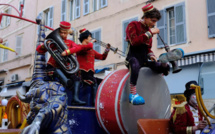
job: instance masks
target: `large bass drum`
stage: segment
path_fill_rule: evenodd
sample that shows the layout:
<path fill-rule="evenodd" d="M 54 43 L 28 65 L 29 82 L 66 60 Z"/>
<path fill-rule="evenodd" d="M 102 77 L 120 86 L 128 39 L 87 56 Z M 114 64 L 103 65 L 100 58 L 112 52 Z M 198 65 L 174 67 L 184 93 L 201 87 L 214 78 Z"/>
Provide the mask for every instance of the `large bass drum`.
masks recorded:
<path fill-rule="evenodd" d="M 154 73 L 151 69 L 147 68 L 141 68 L 137 82 L 137 91 L 140 95 L 144 97 L 146 104 L 142 105 L 133 105 L 129 103 L 129 84 L 130 82 L 128 69 L 125 69 L 114 71 L 107 75 L 101 83 L 98 89 L 96 99 L 96 113 L 98 121 L 103 129 L 108 133 L 125 133 L 132 134 L 137 133 L 137 120 L 145 118 L 150 119 L 166 119 L 170 117 L 170 111 L 171 105 L 170 96 L 169 92 L 168 87 L 162 75 Z"/>

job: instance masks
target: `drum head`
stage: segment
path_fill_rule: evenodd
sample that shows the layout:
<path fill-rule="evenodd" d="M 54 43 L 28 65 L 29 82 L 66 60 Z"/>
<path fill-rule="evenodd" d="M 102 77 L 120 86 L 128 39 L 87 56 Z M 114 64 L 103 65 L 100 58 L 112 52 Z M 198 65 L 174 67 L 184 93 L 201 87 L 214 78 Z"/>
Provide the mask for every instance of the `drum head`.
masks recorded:
<path fill-rule="evenodd" d="M 141 68 L 138 78 L 137 83 L 137 93 L 145 99 L 145 105 L 133 105 L 129 103 L 129 86 L 130 80 L 128 71 L 120 72 L 120 70 L 112 73 L 105 78 L 98 89 L 96 103 L 96 109 L 98 121 L 107 133 L 131 133 L 129 134 L 137 133 L 137 120 L 145 118 L 146 119 L 166 119 L 170 117 L 170 111 L 171 103 L 169 91 L 166 83 L 162 75 L 155 73 L 148 68 Z M 108 92 L 112 92 L 112 94 L 107 94 Z M 115 74 L 115 80 L 113 78 Z M 113 83 L 113 85 L 110 84 Z"/>

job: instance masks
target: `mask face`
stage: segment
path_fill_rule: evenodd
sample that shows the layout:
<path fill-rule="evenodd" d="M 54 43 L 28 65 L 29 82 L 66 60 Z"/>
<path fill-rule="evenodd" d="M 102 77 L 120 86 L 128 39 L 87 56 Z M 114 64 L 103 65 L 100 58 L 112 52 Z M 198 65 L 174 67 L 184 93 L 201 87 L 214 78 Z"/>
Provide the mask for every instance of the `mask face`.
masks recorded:
<path fill-rule="evenodd" d="M 196 106 L 197 108 L 197 102 L 195 93 L 194 95 L 193 93 L 190 97 L 189 103 L 195 108 Z"/>

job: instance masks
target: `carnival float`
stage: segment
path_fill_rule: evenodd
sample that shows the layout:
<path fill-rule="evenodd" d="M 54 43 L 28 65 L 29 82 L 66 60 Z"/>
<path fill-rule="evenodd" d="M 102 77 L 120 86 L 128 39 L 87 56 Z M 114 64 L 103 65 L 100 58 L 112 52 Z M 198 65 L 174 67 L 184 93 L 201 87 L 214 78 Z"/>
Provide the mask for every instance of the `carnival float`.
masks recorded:
<path fill-rule="evenodd" d="M 5 109 L 9 125 L 7 129 L 2 129 L 0 133 L 17 133 L 22 132 L 23 134 L 44 133 L 55 133 L 92 134 L 115 133 L 119 134 L 148 133 L 169 133 L 170 131 L 168 123 L 171 112 L 171 103 L 169 89 L 162 75 L 154 72 L 147 68 L 141 68 L 137 83 L 137 89 L 145 89 L 143 90 L 138 90 L 139 94 L 145 98 L 146 104 L 137 106 L 130 104 L 128 99 L 129 97 L 129 85 L 130 77 L 128 69 L 115 70 L 106 76 L 99 85 L 96 97 L 95 106 L 93 105 L 91 91 L 89 86 L 82 84 L 79 96 L 81 100 L 82 100 L 88 103 L 84 106 L 71 106 L 70 102 L 73 99 L 67 94 L 72 94 L 72 92 L 67 90 L 61 83 L 53 81 L 48 81 L 44 80 L 46 75 L 45 68 L 45 55 L 36 53 L 35 55 L 34 70 L 28 91 L 24 96 L 17 91 L 17 96 L 14 96 L 8 101 L 6 109 L 3 105 L 0 108 L 0 115 L 4 115 L 3 109 Z M 15 18 L 30 22 L 40 26 L 37 45 L 47 39 L 44 33 L 44 29 L 47 28 L 53 31 L 53 29 L 44 25 L 42 18 L 39 15 L 36 21 L 29 20 L 22 17 L 22 13 L 15 9 L 19 14 L 19 16 L 4 13 L 0 13 L 0 23 L 2 17 L 6 16 Z M 196 88 L 197 99 L 199 104 L 203 105 L 202 113 L 204 110 L 210 118 L 215 118 L 207 112 L 201 97 L 201 93 L 198 86 Z M 69 60 L 70 64 L 77 64 L 71 69 L 73 74 L 78 70 L 78 64 L 76 60 L 73 56 L 73 60 L 70 59 L 66 59 L 66 63 Z M 175 61 L 170 61 L 173 68 L 173 72 L 179 72 L 180 70 Z M 206 129 L 211 133 L 215 132 L 214 127 L 208 120 L 209 125 Z M 65 46 L 60 40 L 52 39 L 54 41 L 60 46 Z M 168 46 L 165 46 L 167 52 L 171 52 Z M 0 4 L 10 6 L 9 4 Z M 201 132 L 206 134 L 206 131 Z M 113 49 L 114 52 L 117 49 Z M 2 122 L 2 116 L 0 119 Z M 62 43 L 59 45 L 58 42 Z M 62 47 L 61 49 L 66 49 Z"/>

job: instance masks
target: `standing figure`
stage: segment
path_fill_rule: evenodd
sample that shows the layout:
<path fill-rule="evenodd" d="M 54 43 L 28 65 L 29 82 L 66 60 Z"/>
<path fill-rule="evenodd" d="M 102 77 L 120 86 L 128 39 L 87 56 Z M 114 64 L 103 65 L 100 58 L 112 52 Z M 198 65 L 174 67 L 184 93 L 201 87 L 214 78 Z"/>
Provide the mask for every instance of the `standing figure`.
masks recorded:
<path fill-rule="evenodd" d="M 152 43 L 152 38 L 154 34 L 158 34 L 159 33 L 159 29 L 157 28 L 153 28 L 158 20 L 161 18 L 160 12 L 155 8 L 154 8 L 152 4 L 148 4 L 142 8 L 144 15 L 140 21 L 133 21 L 129 23 L 126 29 L 126 39 L 128 42 L 128 53 L 126 59 L 126 65 L 130 70 L 131 75 L 130 78 L 130 89 L 129 102 L 133 104 L 134 105 L 141 105 L 145 103 L 145 101 L 143 97 L 139 96 L 137 92 L 136 91 L 136 84 L 138 76 L 139 71 L 141 67 L 148 67 L 152 69 L 154 71 L 158 73 L 163 73 L 164 75 L 168 75 L 170 68 L 168 64 L 164 63 L 157 62 L 156 58 L 152 50 L 151 51 Z M 152 61 L 148 61 L 149 58 Z"/>
<path fill-rule="evenodd" d="M 195 133 L 196 134 L 200 134 L 200 130 L 203 130 L 207 125 L 206 121 L 203 121 L 203 117 L 199 110 L 198 105 L 196 100 L 195 89 L 196 88 L 191 88 L 190 84 L 198 85 L 196 81 L 189 81 L 185 86 L 186 90 L 184 92 L 184 96 L 186 97 L 186 101 L 188 102 L 183 102 L 183 103 L 175 107 L 174 111 L 172 113 L 170 120 L 170 126 L 175 134 L 191 134 Z"/>
<path fill-rule="evenodd" d="M 69 75 L 67 74 L 61 73 L 64 72 L 59 69 L 60 67 L 59 65 L 52 56 L 51 56 L 47 63 L 47 67 L 46 68 L 48 72 L 48 74 L 53 80 L 53 74 L 58 73 L 56 76 L 59 77 L 64 77 L 64 78 L 58 78 L 60 79 L 64 79 L 66 77 L 69 78 L 65 83 L 64 81 L 64 86 L 66 86 L 69 88 L 73 87 L 72 83 L 73 84 L 74 82 L 73 97 L 73 102 L 79 105 L 85 105 L 86 103 L 86 102 L 79 100 L 78 94 L 77 94 L 79 90 L 77 83 L 77 81 L 80 81 L 76 74 Z M 71 25 L 69 22 L 63 21 L 61 22 L 60 23 L 60 27 L 59 34 L 61 38 L 62 38 L 64 42 L 68 47 L 68 48 L 72 48 L 76 51 L 73 52 L 84 49 L 85 50 L 90 49 L 93 47 L 91 46 L 83 46 L 75 44 L 73 41 L 67 39 L 67 37 L 71 30 Z M 47 50 L 44 45 L 44 43 L 41 44 L 36 48 L 37 52 L 42 54 L 43 53 L 47 52 Z M 64 54 L 70 54 L 70 52 L 69 50 L 62 52 L 62 56 Z"/>
<path fill-rule="evenodd" d="M 79 63 L 80 67 L 79 69 L 80 69 L 79 73 L 81 77 L 81 80 L 91 86 L 93 99 L 93 103 L 95 104 L 95 100 L 98 84 L 97 86 L 97 82 L 94 76 L 95 71 L 94 69 L 94 65 L 95 59 L 104 60 L 105 60 L 107 56 L 110 49 L 110 45 L 108 44 L 103 54 L 98 53 L 98 52 L 92 49 L 87 50 L 83 50 L 76 53 L 77 55 L 77 59 Z M 84 28 L 79 31 L 80 33 L 79 39 L 82 45 L 82 46 L 91 45 L 91 46 L 94 44 L 91 44 L 97 41 L 94 38 L 92 41 L 92 35 L 89 31 Z M 79 83 L 80 85 L 80 82 Z"/>

